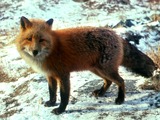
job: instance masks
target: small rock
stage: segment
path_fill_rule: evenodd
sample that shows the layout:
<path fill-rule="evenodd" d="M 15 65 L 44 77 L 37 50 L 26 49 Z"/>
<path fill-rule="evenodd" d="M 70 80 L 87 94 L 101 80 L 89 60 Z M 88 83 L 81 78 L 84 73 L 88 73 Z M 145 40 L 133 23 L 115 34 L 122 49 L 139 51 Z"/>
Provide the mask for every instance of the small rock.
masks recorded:
<path fill-rule="evenodd" d="M 149 21 L 151 19 L 149 17 L 145 17 L 144 19 Z"/>
<path fill-rule="evenodd" d="M 130 27 L 134 26 L 133 22 L 132 21 L 134 20 L 130 19 L 127 19 L 125 22 L 125 26 L 128 27 Z"/>

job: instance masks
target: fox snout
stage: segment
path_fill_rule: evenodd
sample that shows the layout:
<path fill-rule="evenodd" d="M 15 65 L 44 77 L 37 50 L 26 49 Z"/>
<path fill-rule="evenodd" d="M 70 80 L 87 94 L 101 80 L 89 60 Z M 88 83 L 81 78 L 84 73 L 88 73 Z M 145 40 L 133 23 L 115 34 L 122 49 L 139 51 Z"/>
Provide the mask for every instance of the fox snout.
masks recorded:
<path fill-rule="evenodd" d="M 33 56 L 36 56 L 38 54 L 38 50 L 33 50 L 32 52 Z"/>

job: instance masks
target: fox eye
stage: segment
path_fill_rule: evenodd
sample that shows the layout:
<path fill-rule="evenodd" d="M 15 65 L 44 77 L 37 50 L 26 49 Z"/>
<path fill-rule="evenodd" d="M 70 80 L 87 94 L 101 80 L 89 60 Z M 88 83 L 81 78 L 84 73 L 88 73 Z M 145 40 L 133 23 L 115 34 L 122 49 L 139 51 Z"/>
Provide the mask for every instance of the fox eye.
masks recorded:
<path fill-rule="evenodd" d="M 29 41 L 32 41 L 32 37 L 30 37 L 26 39 Z"/>
<path fill-rule="evenodd" d="M 40 39 L 39 42 L 41 42 L 45 41 L 45 39 Z"/>

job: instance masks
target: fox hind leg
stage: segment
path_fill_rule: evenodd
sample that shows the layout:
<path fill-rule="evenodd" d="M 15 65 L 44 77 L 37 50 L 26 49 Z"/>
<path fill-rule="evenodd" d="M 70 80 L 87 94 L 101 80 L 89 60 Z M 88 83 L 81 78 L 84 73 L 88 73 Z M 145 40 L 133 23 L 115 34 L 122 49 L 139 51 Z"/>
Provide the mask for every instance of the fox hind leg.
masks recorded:
<path fill-rule="evenodd" d="M 112 81 L 107 80 L 109 79 L 104 78 L 103 77 L 98 71 L 94 70 L 92 70 L 92 72 L 100 77 L 101 77 L 104 79 L 104 83 L 102 87 L 100 89 L 94 90 L 92 94 L 96 97 L 100 97 L 104 96 L 105 93 L 108 89 L 112 83 Z"/>
<path fill-rule="evenodd" d="M 122 104 L 124 102 L 125 96 L 125 84 L 123 78 L 119 76 L 121 75 L 118 74 L 118 70 L 117 72 L 112 72 L 112 73 L 107 75 L 108 79 L 113 82 L 117 84 L 118 86 L 118 96 L 115 101 L 116 104 Z"/>
<path fill-rule="evenodd" d="M 102 87 L 101 88 L 94 91 L 93 90 L 93 95 L 96 97 L 100 97 L 104 96 L 105 92 L 106 92 L 112 83 L 112 82 L 106 79 L 104 79 L 104 83 Z"/>
<path fill-rule="evenodd" d="M 118 86 L 118 96 L 115 101 L 116 104 L 122 104 L 124 102 L 125 94 L 125 86 L 123 78 L 122 79 L 118 73 L 118 70 L 113 71 L 112 69 L 112 72 L 106 72 L 105 70 L 101 69 L 99 70 L 95 71 L 97 72 L 93 71 L 91 71 L 103 78 L 105 78 L 104 81 L 104 85 L 100 88 L 102 89 L 96 90 L 92 93 L 96 96 L 99 96 L 104 95 L 106 91 L 110 86 L 112 83 L 113 82 L 117 84 Z"/>

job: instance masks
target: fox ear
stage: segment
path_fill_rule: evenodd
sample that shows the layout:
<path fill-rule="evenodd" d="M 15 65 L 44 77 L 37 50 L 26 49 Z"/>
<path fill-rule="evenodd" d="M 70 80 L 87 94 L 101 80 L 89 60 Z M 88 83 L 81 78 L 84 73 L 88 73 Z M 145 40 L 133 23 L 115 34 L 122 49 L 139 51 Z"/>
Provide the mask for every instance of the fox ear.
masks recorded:
<path fill-rule="evenodd" d="M 49 20 L 45 22 L 50 26 L 52 26 L 53 22 L 53 19 L 49 19 Z"/>
<path fill-rule="evenodd" d="M 22 29 L 24 29 L 24 30 L 32 26 L 32 24 L 26 17 L 22 16 L 20 21 Z"/>

